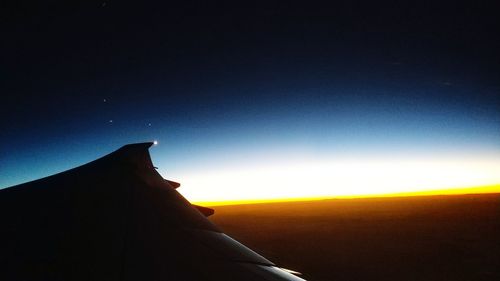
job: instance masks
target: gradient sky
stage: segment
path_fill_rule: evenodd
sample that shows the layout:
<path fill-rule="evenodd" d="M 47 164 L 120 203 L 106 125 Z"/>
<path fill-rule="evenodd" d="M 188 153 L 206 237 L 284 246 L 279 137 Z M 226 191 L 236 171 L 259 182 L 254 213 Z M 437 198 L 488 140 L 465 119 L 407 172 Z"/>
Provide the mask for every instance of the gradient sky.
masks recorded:
<path fill-rule="evenodd" d="M 161 4 L 145 2 L 97 1 L 74 5 L 61 1 L 15 4 L 3 11 L 0 92 L 0 188 L 45 176 L 91 161 L 128 143 L 158 140 L 160 144 L 150 150 L 162 176 L 180 181 L 188 198 L 215 201 L 232 187 L 243 197 L 265 197 L 265 193 L 253 195 L 248 189 L 260 183 L 266 189 L 276 189 L 269 197 L 286 197 L 291 183 L 283 178 L 293 178 L 306 188 L 308 176 L 325 179 L 328 184 L 312 192 L 310 196 L 339 194 L 338 190 L 358 190 L 353 186 L 346 188 L 346 181 L 334 181 L 340 167 L 356 163 L 348 175 L 364 178 L 377 167 L 386 167 L 376 173 L 388 173 L 380 185 L 400 184 L 401 180 L 387 181 L 396 167 L 404 166 L 410 187 L 421 178 L 430 178 L 423 167 L 443 170 L 442 178 L 460 178 L 456 181 L 422 181 L 418 188 L 456 187 L 460 184 L 500 184 L 500 109 L 500 56 L 498 6 L 477 4 L 468 6 L 420 1 L 414 4 L 357 2 L 347 1 L 328 6 L 307 6 L 302 2 L 245 6 L 219 5 L 204 3 Z M 229 175 L 241 175 L 241 179 L 225 181 Z M 211 196 L 205 195 L 207 190 L 214 190 Z M 247 182 L 239 187 L 238 180 Z"/>

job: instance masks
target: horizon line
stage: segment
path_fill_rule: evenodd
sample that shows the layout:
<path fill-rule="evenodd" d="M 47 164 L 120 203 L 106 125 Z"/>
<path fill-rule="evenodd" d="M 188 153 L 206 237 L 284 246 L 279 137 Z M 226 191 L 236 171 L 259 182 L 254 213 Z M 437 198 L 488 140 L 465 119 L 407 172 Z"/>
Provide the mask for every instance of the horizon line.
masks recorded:
<path fill-rule="evenodd" d="M 263 199 L 224 200 L 218 201 L 189 201 L 194 204 L 212 207 L 219 206 L 240 205 L 261 204 L 276 203 L 299 202 L 305 202 L 327 200 L 346 200 L 359 199 L 382 198 L 430 197 L 435 196 L 447 196 L 470 195 L 493 194 L 500 194 L 500 183 L 490 185 L 471 187 L 458 188 L 417 191 L 386 193 L 360 194 L 356 195 L 336 195 L 328 196 L 306 197 L 279 198 Z"/>

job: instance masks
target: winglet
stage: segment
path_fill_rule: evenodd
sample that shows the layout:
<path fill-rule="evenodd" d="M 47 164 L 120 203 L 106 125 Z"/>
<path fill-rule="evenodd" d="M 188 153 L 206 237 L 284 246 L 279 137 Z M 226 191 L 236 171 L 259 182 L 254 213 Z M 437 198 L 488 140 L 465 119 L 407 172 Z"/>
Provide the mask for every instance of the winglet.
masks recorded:
<path fill-rule="evenodd" d="M 119 157 L 124 161 L 128 163 L 136 166 L 140 168 L 154 169 L 154 166 L 150 157 L 149 151 L 148 149 L 155 143 L 151 142 L 147 142 L 143 143 L 138 143 L 125 145 L 120 148 L 114 152 L 109 155 L 115 157 Z"/>

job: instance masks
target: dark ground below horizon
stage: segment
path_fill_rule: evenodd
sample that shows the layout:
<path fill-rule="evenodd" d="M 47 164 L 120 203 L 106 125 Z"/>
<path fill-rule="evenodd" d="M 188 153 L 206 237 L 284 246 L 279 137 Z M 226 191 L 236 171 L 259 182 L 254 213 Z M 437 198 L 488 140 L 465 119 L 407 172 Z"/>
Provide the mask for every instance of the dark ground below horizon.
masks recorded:
<path fill-rule="evenodd" d="M 486 280 L 500 280 L 500 194 L 438 196 L 393 198 L 349 199 L 223 206 L 213 207 L 217 212 L 210 218 L 228 234 L 271 260 L 280 266 L 303 272 L 303 277 L 311 281 L 350 280 Z"/>

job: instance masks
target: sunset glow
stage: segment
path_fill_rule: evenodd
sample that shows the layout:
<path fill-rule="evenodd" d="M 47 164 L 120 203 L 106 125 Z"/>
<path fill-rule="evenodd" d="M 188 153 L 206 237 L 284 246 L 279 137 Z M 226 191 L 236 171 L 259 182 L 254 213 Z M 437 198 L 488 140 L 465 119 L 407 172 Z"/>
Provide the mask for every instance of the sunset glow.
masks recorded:
<path fill-rule="evenodd" d="M 279 163 L 220 168 L 182 176 L 182 187 L 178 190 L 187 198 L 193 202 L 211 205 L 246 202 L 273 201 L 326 198 L 344 198 L 382 196 L 396 196 L 477 193 L 500 192 L 500 163 L 494 159 L 463 159 L 459 161 L 455 159 L 430 160 L 418 159 L 396 159 L 392 160 L 376 159 L 366 159 L 362 161 L 354 159 L 340 159 L 340 160 L 294 163 Z"/>

